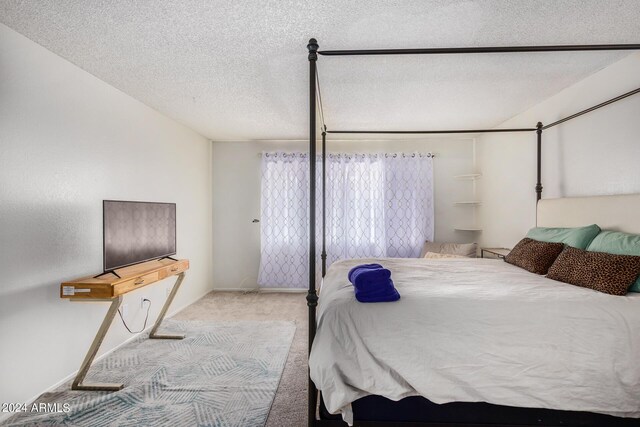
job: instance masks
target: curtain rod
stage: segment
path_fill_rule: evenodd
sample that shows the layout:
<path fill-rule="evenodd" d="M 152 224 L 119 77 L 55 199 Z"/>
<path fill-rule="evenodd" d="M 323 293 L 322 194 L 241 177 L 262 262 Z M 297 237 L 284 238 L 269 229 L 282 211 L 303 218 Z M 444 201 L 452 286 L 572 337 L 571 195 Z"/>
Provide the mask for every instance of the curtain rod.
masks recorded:
<path fill-rule="evenodd" d="M 356 131 L 352 130 L 327 130 L 326 133 L 339 134 L 454 134 L 477 133 L 490 133 L 513 132 L 527 132 L 536 131 L 536 128 L 513 128 L 511 129 L 490 129 L 468 130 L 444 130 L 422 131 L 402 131 L 398 130 L 394 131 L 359 130 Z"/>
<path fill-rule="evenodd" d="M 384 151 L 376 152 L 364 152 L 354 153 L 348 152 L 341 151 L 337 152 L 331 152 L 327 154 L 333 155 L 337 154 L 346 155 L 356 155 L 363 154 L 367 155 L 371 154 L 375 154 L 379 155 L 384 154 L 386 155 L 391 154 L 413 154 L 413 152 L 398 152 L 400 153 L 392 152 L 382 152 Z M 257 157 L 262 157 L 264 154 L 281 153 L 289 154 L 304 153 L 299 151 L 279 151 L 263 151 L 256 154 Z M 436 152 L 426 152 L 414 151 L 417 153 L 423 155 L 429 155 L 434 158 L 442 154 Z M 316 157 L 321 157 L 321 155 L 316 155 Z"/>
<path fill-rule="evenodd" d="M 415 54 L 463 54 L 486 53 L 553 52 L 580 51 L 601 51 L 624 50 L 640 50 L 640 44 L 592 44 L 590 45 L 557 45 L 535 46 L 505 46 L 481 47 L 430 48 L 398 49 L 373 49 L 351 50 L 329 50 L 317 51 L 318 54 L 325 56 L 345 56 L 368 55 L 392 55 Z"/>

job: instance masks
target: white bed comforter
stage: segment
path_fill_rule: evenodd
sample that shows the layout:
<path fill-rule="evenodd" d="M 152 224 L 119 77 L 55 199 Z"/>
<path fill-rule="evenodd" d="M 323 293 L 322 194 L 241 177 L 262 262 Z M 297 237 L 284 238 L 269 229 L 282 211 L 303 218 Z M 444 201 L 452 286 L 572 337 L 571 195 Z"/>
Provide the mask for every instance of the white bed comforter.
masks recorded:
<path fill-rule="evenodd" d="M 414 395 L 421 395 L 436 403 L 457 401 L 474 402 L 480 401 L 503 405 L 597 412 L 619 416 L 640 417 L 640 294 L 613 296 L 547 279 L 500 261 L 484 259 L 454 259 L 440 260 L 418 259 L 361 259 L 335 262 L 328 271 L 321 288 L 318 312 L 318 326 L 309 361 L 311 378 L 322 392 L 327 409 L 333 413 L 341 413 L 347 422 L 352 423 L 351 402 L 367 395 L 380 395 L 395 400 Z M 348 270 L 355 265 L 375 261 L 390 269 L 401 300 L 389 303 L 358 303 L 347 277 Z"/>

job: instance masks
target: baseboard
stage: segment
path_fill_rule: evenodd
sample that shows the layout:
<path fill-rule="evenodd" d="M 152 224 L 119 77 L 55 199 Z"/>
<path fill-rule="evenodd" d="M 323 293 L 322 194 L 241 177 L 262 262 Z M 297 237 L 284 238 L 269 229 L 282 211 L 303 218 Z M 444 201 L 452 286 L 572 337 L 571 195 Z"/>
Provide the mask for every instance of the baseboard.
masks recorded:
<path fill-rule="evenodd" d="M 307 292 L 307 288 L 215 288 L 212 292 L 242 292 L 246 294 L 251 293 L 265 294 L 276 293 L 283 293 L 281 292 L 299 294 Z"/>
<path fill-rule="evenodd" d="M 25 403 L 27 407 L 31 406 L 42 394 L 49 392 L 59 387 L 65 383 L 75 378 L 79 370 L 77 370 L 72 373 L 48 388 L 29 399 Z M 92 365 L 98 362 L 111 354 L 123 346 L 127 344 L 142 334 L 150 330 L 153 326 L 153 324 L 144 330 L 128 338 L 124 341 L 108 351 L 101 355 L 96 357 L 93 362 Z M 6 414 L 0 414 L 0 421 L 14 414 L 12 413 L 8 413 Z M 7 415 L 5 417 L 1 415 Z"/>
<path fill-rule="evenodd" d="M 304 288 L 215 288 L 212 292 L 232 292 L 255 293 L 306 293 L 308 289 Z"/>
<path fill-rule="evenodd" d="M 133 335 L 118 345 L 99 356 L 95 357 L 93 364 L 107 357 L 117 350 L 143 334 L 148 333 L 153 328 L 154 324 L 152 324 L 142 331 Z M 28 407 L 43 394 L 52 391 L 65 383 L 75 378 L 79 370 L 77 370 L 72 373 L 48 388 L 24 402 Z M 165 319 L 172 317 L 178 313 L 206 296 L 212 290 L 208 290 L 193 301 L 184 305 L 179 308 L 168 313 L 165 317 Z M 0 423 L 14 414 L 13 413 L 0 413 Z"/>
<path fill-rule="evenodd" d="M 168 318 L 172 317 L 177 314 L 181 311 L 194 304 L 202 299 L 207 295 L 213 291 L 212 289 L 209 289 L 202 294 L 193 301 L 184 305 L 179 308 L 175 310 L 170 311 L 167 315 L 166 318 Z M 142 333 L 145 331 L 141 332 Z"/>
<path fill-rule="evenodd" d="M 257 291 L 260 293 L 306 293 L 308 290 L 305 288 L 261 288 Z"/>

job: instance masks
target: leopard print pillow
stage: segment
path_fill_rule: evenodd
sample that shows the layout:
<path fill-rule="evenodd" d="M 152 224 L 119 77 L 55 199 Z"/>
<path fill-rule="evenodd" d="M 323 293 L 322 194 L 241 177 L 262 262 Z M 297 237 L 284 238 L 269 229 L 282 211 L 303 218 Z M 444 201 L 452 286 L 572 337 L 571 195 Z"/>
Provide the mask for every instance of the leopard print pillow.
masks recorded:
<path fill-rule="evenodd" d="M 533 273 L 542 275 L 547 273 L 548 270 L 562 251 L 564 247 L 563 243 L 542 242 L 528 238 L 523 238 L 510 252 L 504 259 L 508 263 L 515 265 Z"/>
<path fill-rule="evenodd" d="M 568 246 L 557 259 L 548 272 L 548 278 L 614 295 L 625 295 L 630 287 L 636 280 L 640 274 L 640 256 L 618 255 L 600 252 L 590 252 Z"/>

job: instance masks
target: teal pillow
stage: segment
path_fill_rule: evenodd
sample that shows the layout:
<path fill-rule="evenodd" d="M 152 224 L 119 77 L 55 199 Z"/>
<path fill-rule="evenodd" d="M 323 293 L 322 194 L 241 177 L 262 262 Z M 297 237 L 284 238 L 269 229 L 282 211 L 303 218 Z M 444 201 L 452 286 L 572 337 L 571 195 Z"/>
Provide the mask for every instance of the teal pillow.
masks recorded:
<path fill-rule="evenodd" d="M 583 227 L 571 228 L 551 228 L 539 227 L 533 228 L 527 233 L 526 237 L 536 240 L 544 242 L 563 243 L 569 246 L 584 250 L 587 248 L 592 241 L 601 231 L 599 227 L 595 224 Z"/>
<path fill-rule="evenodd" d="M 597 235 L 589 245 L 587 249 L 588 251 L 597 252 L 602 252 L 621 255 L 631 255 L 640 256 L 640 235 L 631 234 L 613 231 L 603 231 Z M 640 276 L 629 289 L 629 292 L 640 292 Z"/>

